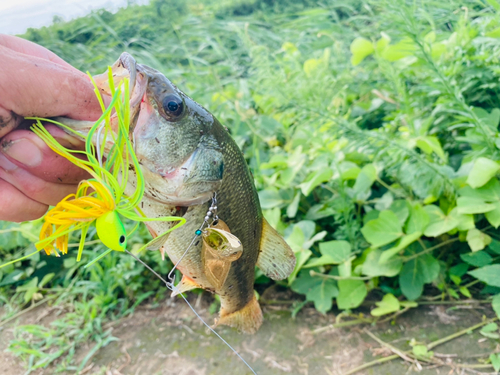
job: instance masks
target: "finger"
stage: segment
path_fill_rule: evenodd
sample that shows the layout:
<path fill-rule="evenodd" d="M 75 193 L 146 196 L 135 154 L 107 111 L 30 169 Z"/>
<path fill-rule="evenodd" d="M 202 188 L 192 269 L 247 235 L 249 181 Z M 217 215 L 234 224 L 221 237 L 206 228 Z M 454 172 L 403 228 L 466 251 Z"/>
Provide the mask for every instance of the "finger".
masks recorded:
<path fill-rule="evenodd" d="M 0 179 L 0 220 L 19 222 L 33 220 L 37 219 L 43 216 L 47 210 L 48 206 L 30 199 L 17 189 L 10 184 Z"/>
<path fill-rule="evenodd" d="M 93 86 L 89 78 L 83 73 L 72 67 L 58 64 L 36 56 L 31 56 L 14 51 L 4 46 L 0 46 L 0 55 L 1 59 L 0 70 L 0 102 L 5 109 L 24 117 L 33 116 L 45 117 L 64 116 L 79 120 L 97 120 L 102 113 L 101 109 L 93 90 Z"/>
<path fill-rule="evenodd" d="M 63 66 L 71 67 L 71 65 L 49 50 L 43 47 L 32 42 L 15 36 L 0 34 L 0 45 L 8 48 L 14 51 L 28 55 L 32 56 L 36 56 L 43 59 L 50 61 Z"/>
<path fill-rule="evenodd" d="M 0 106 L 0 138 L 15 128 L 19 125 L 22 119 L 23 118 L 10 111 L 5 109 Z"/>
<path fill-rule="evenodd" d="M 27 130 L 15 130 L 10 133 L 0 141 L 0 155 L 7 159 L 11 163 L 27 171 L 32 175 L 40 178 L 48 182 L 68 184 L 77 184 L 90 176 L 85 171 L 79 168 L 63 157 L 54 152 L 35 134 Z M 66 147 L 75 149 L 83 147 L 83 142 L 74 138 L 55 126 L 47 124 L 46 128 L 55 138 L 60 143 Z"/>
<path fill-rule="evenodd" d="M 77 185 L 73 185 L 48 182 L 31 174 L 25 170 L 12 163 L 4 156 L 0 154 L 0 179 L 10 184 L 25 195 L 25 196 L 45 205 L 55 205 L 68 195 L 73 193 L 77 190 Z"/>

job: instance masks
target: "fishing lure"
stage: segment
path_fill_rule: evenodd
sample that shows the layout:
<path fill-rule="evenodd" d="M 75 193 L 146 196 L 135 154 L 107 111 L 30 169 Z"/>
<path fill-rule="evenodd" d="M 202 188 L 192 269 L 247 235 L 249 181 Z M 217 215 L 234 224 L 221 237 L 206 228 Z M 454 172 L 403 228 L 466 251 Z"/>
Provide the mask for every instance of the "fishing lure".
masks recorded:
<path fill-rule="evenodd" d="M 86 138 L 84 151 L 68 149 L 58 143 L 42 124 L 41 120 L 51 122 L 80 137 L 76 131 L 56 121 L 48 119 L 30 118 L 37 122 L 31 128 L 52 150 L 88 172 L 93 178 L 81 182 L 75 194 L 68 195 L 44 216 L 39 241 L 35 243 L 36 251 L 26 256 L 4 264 L 0 268 L 27 258 L 43 249 L 49 255 L 67 254 L 69 237 L 72 232 L 82 231 L 77 256 L 77 262 L 81 259 L 87 233 L 90 226 L 95 223 L 98 238 L 109 249 L 86 265 L 86 268 L 112 251 L 125 251 L 127 244 L 127 239 L 138 227 L 140 222 L 161 221 L 174 221 L 178 223 L 140 248 L 137 253 L 145 249 L 156 250 L 161 247 L 168 233 L 184 224 L 186 219 L 179 217 L 147 218 L 138 206 L 143 197 L 145 188 L 144 178 L 129 135 L 130 117 L 130 95 L 128 79 L 124 79 L 115 87 L 111 70 L 108 69 L 109 86 L 112 97 L 110 104 L 106 107 L 94 81 L 95 92 L 102 108 L 103 114 L 90 130 Z M 130 174 L 130 166 L 134 169 L 137 182 L 133 194 L 127 195 L 125 191 Z M 130 233 L 126 232 L 122 218 L 137 222 Z M 104 163 L 102 156 L 108 143 L 112 145 Z M 97 146 L 92 145 L 95 139 Z"/>

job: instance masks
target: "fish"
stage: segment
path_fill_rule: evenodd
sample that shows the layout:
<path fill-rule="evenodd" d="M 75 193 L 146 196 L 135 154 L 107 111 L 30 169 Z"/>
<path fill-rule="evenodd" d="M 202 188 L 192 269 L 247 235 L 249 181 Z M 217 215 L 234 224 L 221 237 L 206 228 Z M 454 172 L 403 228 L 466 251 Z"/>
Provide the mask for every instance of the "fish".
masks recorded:
<path fill-rule="evenodd" d="M 296 261 L 292 250 L 283 238 L 264 218 L 252 176 L 243 154 L 225 127 L 208 111 L 175 86 L 164 74 L 146 65 L 140 64 L 128 53 L 124 52 L 111 67 L 114 84 L 119 84 L 125 77 L 130 81 L 130 135 L 145 182 L 145 193 L 139 207 L 147 217 L 180 216 L 186 218 L 186 224 L 165 236 L 150 249 L 165 252 L 183 275 L 171 296 L 200 288 L 220 296 L 221 308 L 215 325 L 226 325 L 248 334 L 256 333 L 263 321 L 263 315 L 254 291 L 255 265 L 272 280 L 286 279 L 294 269 Z M 103 97 L 112 95 L 107 72 L 93 77 Z M 146 224 L 152 236 L 157 237 L 172 227 L 173 222 L 151 222 Z M 93 124 L 68 119 L 57 119 L 84 136 Z M 131 192 L 136 186 L 134 167 L 130 165 L 131 173 L 128 182 Z M 94 143 L 103 142 L 105 152 L 112 148 L 112 140 L 95 138 Z M 212 225 L 199 231 L 203 223 L 209 223 L 212 218 Z"/>

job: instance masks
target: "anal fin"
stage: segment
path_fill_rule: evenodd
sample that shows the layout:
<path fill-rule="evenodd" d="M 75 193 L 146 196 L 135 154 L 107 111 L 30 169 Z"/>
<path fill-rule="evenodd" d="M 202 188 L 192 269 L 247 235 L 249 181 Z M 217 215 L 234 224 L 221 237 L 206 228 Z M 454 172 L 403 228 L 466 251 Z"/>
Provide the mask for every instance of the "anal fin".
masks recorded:
<path fill-rule="evenodd" d="M 186 292 L 190 290 L 198 288 L 202 288 L 201 286 L 197 284 L 194 280 L 184 275 L 183 276 L 181 280 L 181 281 L 177 284 L 175 288 L 172 292 L 171 297 L 172 298 L 178 295 L 178 294 Z"/>
<path fill-rule="evenodd" d="M 236 328 L 240 331 L 249 334 L 253 334 L 261 327 L 263 320 L 263 315 L 259 304 L 255 296 L 241 309 L 231 313 L 226 313 L 222 307 L 220 313 L 220 317 L 216 324 L 216 326 L 220 324 Z"/>
<path fill-rule="evenodd" d="M 274 280 L 281 280 L 287 278 L 294 269 L 296 261 L 293 251 L 279 233 L 273 228 L 269 224 L 265 219 L 263 219 L 261 240 L 260 243 L 260 253 L 257 261 L 257 265 L 263 272 L 267 276 Z"/>

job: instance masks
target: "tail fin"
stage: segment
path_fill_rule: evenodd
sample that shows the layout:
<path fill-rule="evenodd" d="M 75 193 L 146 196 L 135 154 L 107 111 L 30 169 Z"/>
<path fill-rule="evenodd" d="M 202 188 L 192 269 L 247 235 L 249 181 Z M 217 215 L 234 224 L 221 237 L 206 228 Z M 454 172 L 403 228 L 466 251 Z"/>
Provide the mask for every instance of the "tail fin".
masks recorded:
<path fill-rule="evenodd" d="M 220 319 L 216 322 L 216 326 L 220 324 L 236 328 L 240 331 L 249 334 L 254 334 L 259 329 L 262 324 L 263 320 L 262 312 L 259 303 L 258 304 L 255 294 L 250 302 L 241 309 L 231 313 L 226 313 L 222 307 L 220 313 Z"/>

